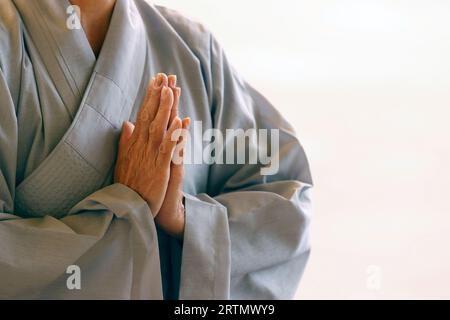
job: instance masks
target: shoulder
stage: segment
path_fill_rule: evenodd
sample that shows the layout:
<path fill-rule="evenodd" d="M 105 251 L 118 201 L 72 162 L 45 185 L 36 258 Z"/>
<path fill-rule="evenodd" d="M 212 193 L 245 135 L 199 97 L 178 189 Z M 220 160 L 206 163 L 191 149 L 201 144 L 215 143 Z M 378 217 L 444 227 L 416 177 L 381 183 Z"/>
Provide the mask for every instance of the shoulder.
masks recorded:
<path fill-rule="evenodd" d="M 154 27 L 158 22 L 160 27 L 164 27 L 172 30 L 172 34 L 185 43 L 187 47 L 197 55 L 209 55 L 212 36 L 210 31 L 202 23 L 183 14 L 176 10 L 168 8 L 163 6 L 150 4 L 145 0 L 135 0 L 138 5 L 139 9 L 144 20 L 149 23 L 153 23 Z"/>
<path fill-rule="evenodd" d="M 159 12 L 177 32 L 185 38 L 200 42 L 209 39 L 211 33 L 202 23 L 184 15 L 178 11 L 173 9 L 158 5 L 154 7 L 159 11 Z"/>

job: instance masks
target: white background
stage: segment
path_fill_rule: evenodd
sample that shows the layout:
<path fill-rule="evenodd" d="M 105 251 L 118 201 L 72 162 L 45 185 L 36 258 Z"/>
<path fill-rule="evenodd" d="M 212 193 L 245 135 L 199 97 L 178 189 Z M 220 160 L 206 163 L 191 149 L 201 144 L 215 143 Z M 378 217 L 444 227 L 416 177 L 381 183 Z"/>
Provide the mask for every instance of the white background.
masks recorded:
<path fill-rule="evenodd" d="M 450 298 L 450 64 L 450 1 L 428 0 L 291 0 L 230 0 L 226 1 L 190 0 L 161 0 L 157 2 L 178 10 L 190 17 L 203 22 L 220 40 L 232 62 L 245 78 L 274 103 L 296 128 L 309 157 L 315 182 L 314 217 L 312 228 L 313 251 L 296 298 L 301 299 L 324 298 L 356 299 L 375 298 Z"/>

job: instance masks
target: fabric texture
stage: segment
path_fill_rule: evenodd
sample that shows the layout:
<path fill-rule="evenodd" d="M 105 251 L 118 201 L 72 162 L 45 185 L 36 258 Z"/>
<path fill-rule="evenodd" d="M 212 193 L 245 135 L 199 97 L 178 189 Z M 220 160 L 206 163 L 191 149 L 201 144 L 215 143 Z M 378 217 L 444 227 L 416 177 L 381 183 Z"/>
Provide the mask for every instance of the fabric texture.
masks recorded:
<path fill-rule="evenodd" d="M 312 181 L 306 156 L 292 128 L 266 99 L 248 84 L 231 66 L 218 42 L 202 25 L 166 8 L 152 5 L 142 0 L 117 0 L 109 29 L 99 57 L 95 57 L 83 30 L 66 28 L 68 0 L 0 0 L 0 298 L 75 299 L 271 299 L 293 298 L 310 253 L 309 231 Z M 280 129 L 279 172 L 273 175 L 260 175 L 260 164 L 187 164 L 184 188 L 186 199 L 186 226 L 182 243 L 156 227 L 149 207 L 139 195 L 124 185 L 113 183 L 112 176 L 121 126 L 124 120 L 135 121 L 149 80 L 158 71 L 176 75 L 183 91 L 180 103 L 180 115 L 202 123 L 204 129 Z M 69 290 L 67 267 L 78 265 L 81 271 L 81 290 Z"/>

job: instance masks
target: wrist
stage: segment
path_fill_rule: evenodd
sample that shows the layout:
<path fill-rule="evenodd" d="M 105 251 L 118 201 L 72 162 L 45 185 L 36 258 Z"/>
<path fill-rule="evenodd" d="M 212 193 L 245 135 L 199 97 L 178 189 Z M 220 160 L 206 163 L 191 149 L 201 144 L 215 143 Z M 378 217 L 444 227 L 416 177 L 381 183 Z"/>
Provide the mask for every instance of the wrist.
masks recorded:
<path fill-rule="evenodd" d="M 184 197 L 183 200 L 179 205 L 178 208 L 175 212 L 170 212 L 170 214 L 166 214 L 165 212 L 159 212 L 154 221 L 166 232 L 172 236 L 182 240 L 183 238 L 185 226 L 185 216 Z"/>

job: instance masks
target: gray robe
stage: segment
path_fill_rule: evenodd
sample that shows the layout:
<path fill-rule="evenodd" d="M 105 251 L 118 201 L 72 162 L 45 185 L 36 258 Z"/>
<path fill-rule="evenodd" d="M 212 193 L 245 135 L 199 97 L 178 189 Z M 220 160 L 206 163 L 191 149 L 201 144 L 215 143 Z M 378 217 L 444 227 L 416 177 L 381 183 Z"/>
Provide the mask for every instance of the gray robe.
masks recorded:
<path fill-rule="evenodd" d="M 113 299 L 276 299 L 293 297 L 310 252 L 308 230 L 311 211 L 310 191 L 312 184 L 306 156 L 292 129 L 268 101 L 241 78 L 230 65 L 215 38 L 199 24 L 165 8 L 153 6 L 142 0 L 117 0 L 109 29 L 99 57 L 95 57 L 83 30 L 67 28 L 68 0 L 0 0 L 0 298 Z M 158 72 L 175 73 L 183 90 L 180 106 L 180 114 L 202 122 L 204 129 L 263 128 L 280 130 L 280 170 L 276 175 L 260 175 L 261 164 L 187 164 L 184 189 L 186 197 L 186 222 L 183 242 L 171 237 L 156 226 L 146 202 L 132 190 L 111 180 L 122 121 L 135 119 L 149 79 Z M 81 289 L 67 287 L 68 267 L 74 265 L 80 267 Z"/>

